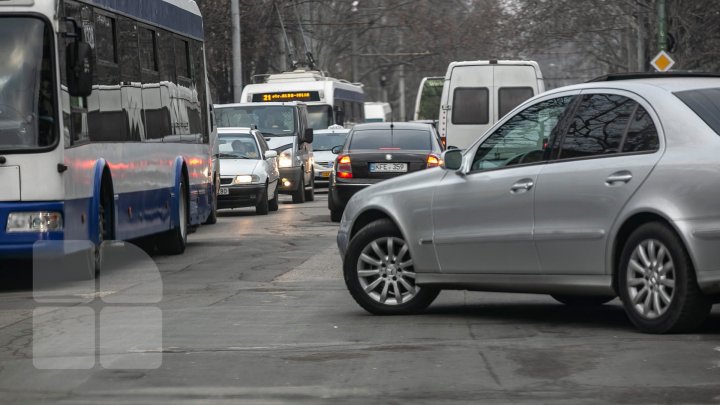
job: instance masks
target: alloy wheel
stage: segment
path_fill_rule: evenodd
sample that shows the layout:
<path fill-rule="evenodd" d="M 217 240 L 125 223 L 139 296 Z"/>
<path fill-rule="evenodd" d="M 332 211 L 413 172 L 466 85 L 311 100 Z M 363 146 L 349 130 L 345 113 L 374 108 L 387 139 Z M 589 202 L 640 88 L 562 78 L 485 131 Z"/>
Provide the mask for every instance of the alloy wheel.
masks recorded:
<path fill-rule="evenodd" d="M 392 306 L 410 302 L 418 293 L 420 288 L 415 285 L 416 275 L 414 271 L 413 262 L 406 242 L 399 238 L 393 237 L 383 237 L 373 241 L 364 248 L 357 263 L 357 270 L 358 278 L 361 287 L 370 298 L 379 303 Z"/>
<path fill-rule="evenodd" d="M 627 268 L 627 287 L 632 306 L 637 313 L 647 319 L 656 319 L 666 313 L 672 303 L 675 296 L 675 268 L 673 260 L 667 247 L 659 241 L 654 239 L 647 239 L 637 245 L 630 258 Z"/>

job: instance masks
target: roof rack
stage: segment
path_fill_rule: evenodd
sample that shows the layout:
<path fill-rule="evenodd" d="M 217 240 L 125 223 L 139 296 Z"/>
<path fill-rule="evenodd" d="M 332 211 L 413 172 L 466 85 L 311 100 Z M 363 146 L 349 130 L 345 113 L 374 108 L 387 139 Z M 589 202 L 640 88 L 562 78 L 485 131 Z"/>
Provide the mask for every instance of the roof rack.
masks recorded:
<path fill-rule="evenodd" d="M 716 73 L 706 73 L 682 71 L 675 71 L 671 72 L 646 72 L 610 74 L 598 77 L 587 82 L 587 83 L 629 80 L 639 79 L 660 78 L 720 78 L 720 74 Z"/>

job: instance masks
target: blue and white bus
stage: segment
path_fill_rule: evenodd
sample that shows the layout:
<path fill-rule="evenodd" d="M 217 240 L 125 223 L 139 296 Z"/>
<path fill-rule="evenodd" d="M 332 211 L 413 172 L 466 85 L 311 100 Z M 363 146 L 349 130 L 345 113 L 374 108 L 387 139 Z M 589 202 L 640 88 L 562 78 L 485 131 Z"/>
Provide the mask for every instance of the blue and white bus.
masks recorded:
<path fill-rule="evenodd" d="M 183 253 L 189 232 L 202 223 L 214 221 L 215 203 L 211 143 L 216 133 L 207 91 L 202 18 L 194 0 L 0 0 L 0 258 L 30 256 L 37 241 L 91 241 L 96 258 L 104 241 L 134 239 L 157 234 L 157 246 L 168 254 Z"/>

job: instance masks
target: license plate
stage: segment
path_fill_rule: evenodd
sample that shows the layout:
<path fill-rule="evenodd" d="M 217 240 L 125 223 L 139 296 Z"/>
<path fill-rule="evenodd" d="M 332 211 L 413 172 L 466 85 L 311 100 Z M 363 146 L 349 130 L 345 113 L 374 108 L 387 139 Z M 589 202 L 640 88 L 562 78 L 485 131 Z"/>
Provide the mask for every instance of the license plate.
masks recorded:
<path fill-rule="evenodd" d="M 331 173 L 332 172 L 322 172 L 321 175 L 321 177 L 328 178 L 330 177 Z"/>
<path fill-rule="evenodd" d="M 230 192 L 229 188 L 220 188 L 219 193 L 219 195 L 229 195 L 230 193 Z"/>
<path fill-rule="evenodd" d="M 408 171 L 408 167 L 407 163 L 370 163 L 369 170 L 373 173 L 399 173 Z"/>

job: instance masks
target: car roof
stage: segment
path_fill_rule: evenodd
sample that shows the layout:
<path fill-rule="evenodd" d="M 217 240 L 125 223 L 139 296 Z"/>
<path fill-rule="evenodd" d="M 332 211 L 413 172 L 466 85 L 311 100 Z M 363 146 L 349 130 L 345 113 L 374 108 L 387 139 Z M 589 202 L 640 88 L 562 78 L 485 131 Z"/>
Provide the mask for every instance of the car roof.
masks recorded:
<path fill-rule="evenodd" d="M 218 134 L 235 134 L 239 133 L 244 134 L 253 134 L 254 129 L 253 128 L 245 127 L 218 127 Z"/>
<path fill-rule="evenodd" d="M 430 131 L 432 127 L 431 125 L 426 123 L 404 122 L 378 122 L 376 123 L 366 123 L 358 124 L 353 127 L 353 131 L 366 130 L 370 130 L 385 129 L 390 130 L 391 128 L 395 130 L 405 130 L 409 129 L 426 130 Z"/>
<path fill-rule="evenodd" d="M 610 88 L 615 89 L 632 91 L 638 93 L 650 90 L 662 90 L 671 93 L 682 91 L 709 88 L 720 88 L 720 77 L 710 76 L 675 76 L 669 75 L 664 77 L 651 76 L 647 76 L 625 79 L 617 79 L 606 81 L 595 81 L 558 88 L 547 92 L 549 94 L 571 90 L 581 90 L 599 88 L 606 89 Z"/>
<path fill-rule="evenodd" d="M 343 129 L 338 128 L 340 129 L 322 129 L 314 130 L 314 134 L 332 134 L 336 133 L 341 134 L 346 134 L 350 132 L 350 129 L 342 128 Z"/>

